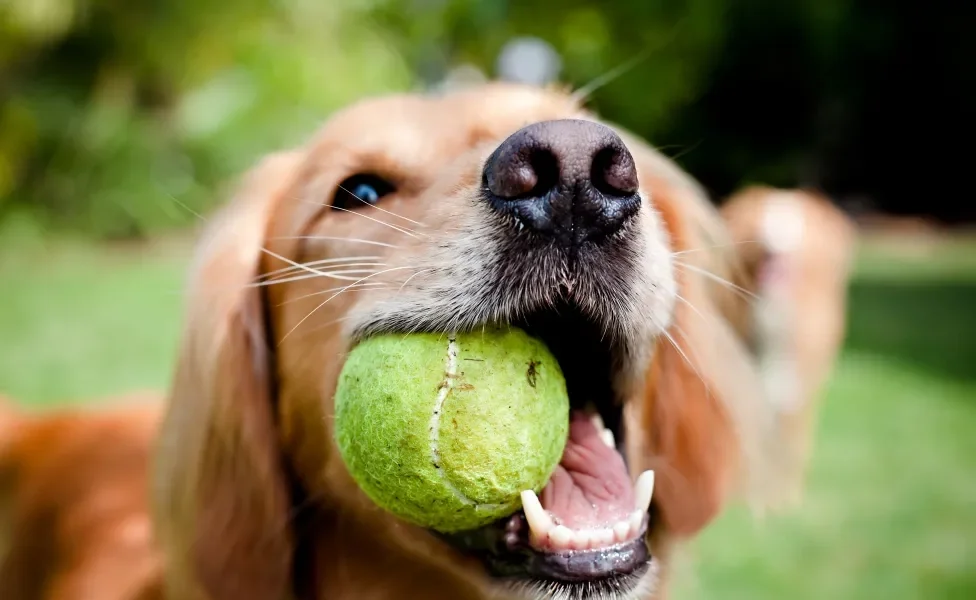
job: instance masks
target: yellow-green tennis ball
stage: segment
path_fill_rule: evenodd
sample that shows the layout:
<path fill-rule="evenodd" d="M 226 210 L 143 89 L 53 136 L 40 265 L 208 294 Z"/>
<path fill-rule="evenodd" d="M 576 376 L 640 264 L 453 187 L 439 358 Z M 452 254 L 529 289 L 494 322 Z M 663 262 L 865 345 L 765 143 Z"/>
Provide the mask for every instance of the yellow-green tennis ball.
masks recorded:
<path fill-rule="evenodd" d="M 375 504 L 412 523 L 446 533 L 474 529 L 515 512 L 520 506 L 520 492 L 527 489 L 540 492 L 559 462 L 568 437 L 569 404 L 564 377 L 546 345 L 518 329 L 508 328 L 457 334 L 394 334 L 367 338 L 352 349 L 341 372 L 335 396 L 335 434 L 342 457 L 352 477 Z"/>

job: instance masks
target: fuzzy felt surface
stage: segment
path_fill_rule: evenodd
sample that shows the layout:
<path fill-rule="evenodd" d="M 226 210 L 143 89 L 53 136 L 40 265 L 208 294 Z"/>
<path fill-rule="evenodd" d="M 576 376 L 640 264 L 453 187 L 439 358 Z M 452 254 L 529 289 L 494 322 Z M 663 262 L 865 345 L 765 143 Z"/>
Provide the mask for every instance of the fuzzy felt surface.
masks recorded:
<path fill-rule="evenodd" d="M 364 340 L 350 352 L 340 376 L 335 399 L 335 433 L 340 452 L 351 475 L 375 504 L 415 524 L 444 532 L 471 530 L 510 514 L 520 507 L 520 492 L 529 488 L 539 493 L 560 461 L 569 433 L 569 404 L 565 382 L 556 360 L 542 342 L 513 327 L 458 334 L 381 335 Z"/>

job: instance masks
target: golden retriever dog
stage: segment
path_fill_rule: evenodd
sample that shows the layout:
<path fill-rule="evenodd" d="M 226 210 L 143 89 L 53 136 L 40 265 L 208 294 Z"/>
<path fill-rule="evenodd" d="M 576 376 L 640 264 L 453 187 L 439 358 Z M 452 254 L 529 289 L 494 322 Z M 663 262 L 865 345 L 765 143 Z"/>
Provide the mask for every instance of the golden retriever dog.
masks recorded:
<path fill-rule="evenodd" d="M 769 451 L 769 406 L 760 365 L 751 352 L 749 328 L 736 319 L 749 305 L 731 282 L 741 272 L 740 257 L 726 224 L 696 182 L 642 140 L 600 120 L 560 90 L 494 84 L 437 95 L 403 95 L 367 100 L 336 114 L 304 146 L 270 156 L 254 168 L 202 238 L 188 282 L 185 331 L 160 430 L 124 425 L 131 416 L 94 417 L 62 427 L 88 431 L 89 442 L 71 448 L 47 437 L 62 461 L 51 470 L 76 471 L 108 495 L 116 478 L 147 485 L 152 528 L 137 530 L 150 541 L 130 556 L 111 554 L 119 580 L 136 573 L 143 557 L 158 574 L 128 596 L 78 592 L 75 596 L 26 593 L 2 598 L 141 598 L 158 594 L 174 600 L 595 599 L 628 600 L 667 597 L 670 559 L 679 542 L 697 534 L 736 495 L 760 504 L 777 482 Z M 375 333 L 456 332 L 488 325 L 518 325 L 547 343 L 562 366 L 570 395 L 573 425 L 564 458 L 546 489 L 516 513 L 481 529 L 445 536 L 409 524 L 376 507 L 349 477 L 333 438 L 333 394 L 346 352 L 359 341 Z M 133 473 L 119 465 L 87 469 L 86 448 L 130 458 Z M 49 501 L 66 481 L 45 481 L 37 498 L 22 503 Z M 33 450 L 28 443 L 11 462 L 31 472 Z M 123 522 L 143 514 L 138 507 L 102 529 L 121 535 Z M 45 570 L 51 582 L 85 553 Z M 156 440 L 151 469 L 145 468 L 141 443 Z M 13 565 L 36 565 L 45 559 L 13 552 Z M 58 505 L 48 516 L 56 521 L 74 508 Z M 132 433 L 136 448 L 111 440 Z M 88 543 L 61 537 L 56 544 Z"/>
<path fill-rule="evenodd" d="M 28 415 L 15 412 L 13 403 L 0 398 L 0 598 L 12 600 L 151 600 L 160 577 L 160 559 L 151 535 L 147 478 L 150 457 L 159 421 L 161 395 L 140 394 L 128 396 L 110 404 L 122 406 L 96 411 L 65 411 L 52 415 Z"/>
<path fill-rule="evenodd" d="M 774 431 L 772 441 L 778 453 L 780 494 L 776 502 L 795 504 L 801 500 L 805 472 L 810 453 L 820 393 L 831 373 L 845 335 L 848 285 L 857 238 L 854 222 L 823 195 L 805 190 L 785 190 L 756 186 L 743 190 L 726 201 L 721 209 L 731 236 L 738 244 L 746 279 L 744 285 L 756 295 L 744 317 L 771 407 Z"/>

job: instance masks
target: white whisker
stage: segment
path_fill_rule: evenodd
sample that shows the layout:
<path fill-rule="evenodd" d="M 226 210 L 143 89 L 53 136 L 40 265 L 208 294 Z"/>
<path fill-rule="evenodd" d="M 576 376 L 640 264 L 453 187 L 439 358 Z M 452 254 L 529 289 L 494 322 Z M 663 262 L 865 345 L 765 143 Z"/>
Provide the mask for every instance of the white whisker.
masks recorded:
<path fill-rule="evenodd" d="M 319 295 L 343 290 L 356 291 L 360 291 L 370 289 L 381 289 L 390 286 L 381 282 L 367 282 L 359 284 L 353 284 L 346 286 L 341 286 L 310 293 L 283 301 L 277 306 L 281 306 Z"/>
<path fill-rule="evenodd" d="M 689 301 L 679 294 L 675 293 L 676 299 L 682 302 L 690 309 L 698 315 L 701 319 L 707 323 L 708 321 L 703 313 L 702 313 Z"/>
<path fill-rule="evenodd" d="M 608 71 L 590 81 L 573 92 L 571 96 L 574 101 L 582 103 L 594 92 L 624 75 L 649 57 L 651 53 L 650 49 L 646 49 L 627 61 L 612 68 Z"/>
<path fill-rule="evenodd" d="M 433 271 L 433 269 L 423 269 L 416 272 L 411 275 L 401 284 L 396 293 L 395 296 L 399 295 L 410 280 L 411 280 L 418 275 L 429 272 Z"/>
<path fill-rule="evenodd" d="M 278 345 L 280 346 L 289 336 L 292 333 L 316 312 L 332 300 L 348 289 L 370 278 L 392 271 L 408 269 L 413 269 L 416 267 L 408 266 L 400 266 L 387 269 L 372 274 L 362 278 L 351 284 L 342 288 L 313 309 L 282 337 Z"/>
<path fill-rule="evenodd" d="M 624 75 L 651 57 L 653 53 L 665 47 L 676 38 L 679 27 L 685 23 L 683 19 L 671 30 L 668 36 L 655 46 L 647 47 L 627 61 L 613 68 L 574 91 L 571 96 L 574 101 L 581 103 L 596 91 Z"/>
<path fill-rule="evenodd" d="M 344 281 L 354 281 L 364 274 L 377 272 L 375 268 L 362 268 L 360 269 L 346 269 L 331 271 L 321 271 L 317 273 L 309 273 L 250 284 L 250 287 L 267 287 L 281 284 L 318 278 L 323 278 L 334 279 Z M 382 263 L 372 263 L 378 266 L 386 266 Z"/>
<path fill-rule="evenodd" d="M 365 205 L 397 218 L 401 219 L 421 227 L 426 227 L 424 224 L 393 212 L 374 204 L 370 204 L 343 186 L 339 185 L 338 187 L 351 195 L 356 199 Z"/>
<path fill-rule="evenodd" d="M 290 259 L 265 248 L 261 248 L 261 250 L 271 256 L 289 264 L 294 269 L 306 271 L 310 273 L 321 274 L 321 271 L 311 267 L 309 263 L 298 263 Z"/>
<path fill-rule="evenodd" d="M 383 258 L 379 256 L 356 256 L 354 257 L 348 257 L 325 259 L 301 263 L 308 267 L 316 267 L 328 264 L 335 264 L 344 263 L 347 261 L 373 261 Z M 299 266 L 289 266 L 265 273 L 256 278 L 256 281 L 268 280 L 277 276 L 281 276 L 295 271 L 302 270 Z M 349 263 L 352 264 L 362 264 L 360 263 Z"/>
<path fill-rule="evenodd" d="M 425 236 L 409 229 L 397 226 L 379 219 L 374 218 L 359 211 L 356 211 L 336 206 L 331 206 L 332 209 L 353 214 L 372 221 L 414 238 L 418 238 L 418 236 Z M 317 205 L 321 205 L 321 203 L 312 203 Z"/>
<path fill-rule="evenodd" d="M 351 238 L 335 236 L 304 235 L 302 236 L 280 236 L 269 238 L 269 240 L 311 240 L 334 241 L 352 242 L 391 248 L 400 248 L 396 245 L 377 241 L 358 238 Z"/>
<path fill-rule="evenodd" d="M 180 200 L 174 195 L 172 193 L 164 192 L 166 196 L 176 204 L 188 212 L 202 222 L 207 223 L 207 219 L 200 213 L 195 210 L 185 203 Z"/>
<path fill-rule="evenodd" d="M 352 274 L 373 272 L 378 267 L 386 266 L 386 263 L 370 262 L 346 263 L 335 266 L 332 270 L 325 270 L 313 268 L 305 264 L 294 263 L 298 266 L 273 278 L 250 283 L 247 287 L 261 287 L 297 281 L 317 277 L 340 279 Z M 365 267 L 363 268 L 352 268 L 354 267 Z M 304 274 L 295 274 L 300 272 Z"/>
<path fill-rule="evenodd" d="M 299 269 L 309 273 L 328 278 L 342 279 L 342 277 L 334 275 L 331 272 L 319 270 L 308 266 L 304 264 L 298 263 L 290 259 L 265 248 L 261 248 L 262 251 Z M 265 283 L 283 283 L 284 281 L 279 279 L 272 282 L 262 282 L 255 285 L 259 286 Z M 347 271 L 341 271 L 337 273 L 347 274 Z"/>
<path fill-rule="evenodd" d="M 697 367 L 690 359 L 671 334 L 666 330 L 662 330 L 662 333 L 687 364 L 693 371 L 698 378 L 705 387 L 706 391 L 710 394 L 710 387 Z M 676 324 L 671 326 L 676 328 L 687 341 L 687 336 Z"/>
<path fill-rule="evenodd" d="M 754 300 L 759 300 L 758 296 L 750 291 L 704 269 L 699 267 L 678 261 L 674 261 L 675 265 L 701 275 L 730 289 L 738 292 Z"/>
<path fill-rule="evenodd" d="M 376 262 L 371 261 L 369 262 L 356 262 L 335 264 L 329 265 L 330 270 L 316 269 L 317 274 L 338 272 L 341 269 L 349 269 L 355 267 L 369 267 L 386 266 L 386 263 Z M 303 272 L 309 273 L 306 269 L 290 268 L 288 271 L 280 273 L 273 277 L 264 280 L 254 282 L 260 284 L 269 284 L 283 281 L 284 279 L 294 277 L 296 273 Z M 310 263 L 305 263 L 310 266 Z"/>
<path fill-rule="evenodd" d="M 327 322 L 308 328 L 297 336 L 300 338 L 317 332 L 327 327 L 343 322 L 347 321 L 353 318 L 351 314 L 346 316 L 331 320 Z"/>

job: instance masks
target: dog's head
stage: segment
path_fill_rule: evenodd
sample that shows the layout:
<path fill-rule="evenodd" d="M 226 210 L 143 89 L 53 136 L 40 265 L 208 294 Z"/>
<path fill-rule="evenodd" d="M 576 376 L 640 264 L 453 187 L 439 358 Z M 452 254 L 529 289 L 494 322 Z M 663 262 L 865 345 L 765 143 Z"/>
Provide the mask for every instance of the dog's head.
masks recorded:
<path fill-rule="evenodd" d="M 202 243 L 189 289 L 188 326 L 159 455 L 156 492 L 159 529 L 168 557 L 169 583 L 181 596 L 279 598 L 328 590 L 327 597 L 379 597 L 381 593 L 417 594 L 418 580 L 433 578 L 424 597 L 485 597 L 499 593 L 544 598 L 632 598 L 648 592 L 659 576 L 672 540 L 696 532 L 713 517 L 748 465 L 750 430 L 759 391 L 745 352 L 719 309 L 732 262 L 714 211 L 692 180 L 640 141 L 597 120 L 562 93 L 518 86 L 496 85 L 439 96 L 400 96 L 363 102 L 335 115 L 306 147 L 269 158 L 254 170 Z M 402 522 L 371 504 L 348 475 L 332 437 L 333 394 L 346 351 L 363 338 L 376 333 L 470 330 L 493 324 L 516 324 L 544 340 L 562 364 L 574 413 L 568 451 L 539 502 L 526 501 L 525 510 L 477 531 L 441 537 Z M 651 468 L 658 476 L 652 502 L 648 478 L 635 487 L 637 475 Z"/>

